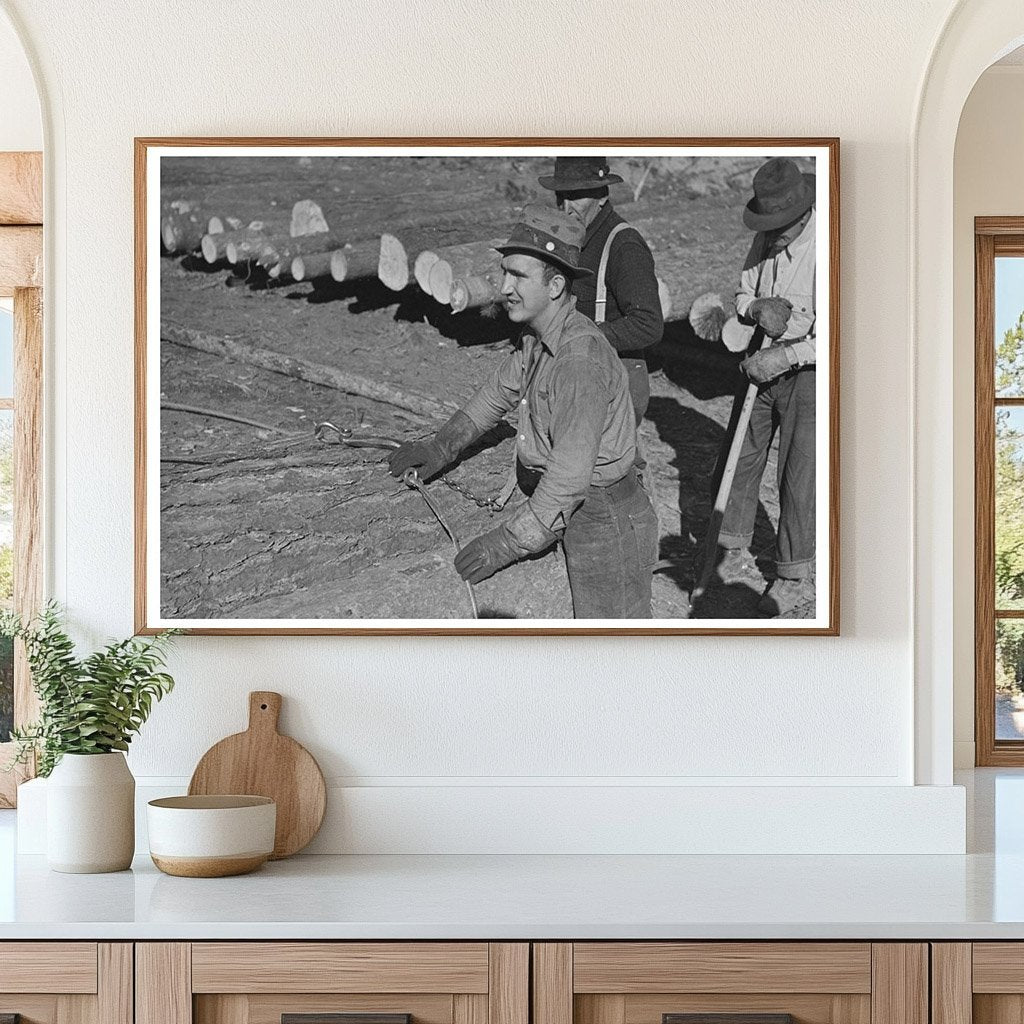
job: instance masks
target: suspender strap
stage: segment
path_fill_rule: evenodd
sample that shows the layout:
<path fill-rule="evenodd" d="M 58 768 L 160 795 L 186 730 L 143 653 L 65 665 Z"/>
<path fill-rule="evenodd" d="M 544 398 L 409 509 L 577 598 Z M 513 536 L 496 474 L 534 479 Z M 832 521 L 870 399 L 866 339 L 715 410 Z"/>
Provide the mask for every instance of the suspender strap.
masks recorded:
<path fill-rule="evenodd" d="M 606 283 L 606 272 L 612 244 L 615 237 L 619 232 L 629 227 L 628 223 L 620 223 L 613 228 L 609 234 L 604 245 L 599 266 L 597 281 L 594 322 L 598 324 L 605 322 L 606 316 L 607 288 Z"/>

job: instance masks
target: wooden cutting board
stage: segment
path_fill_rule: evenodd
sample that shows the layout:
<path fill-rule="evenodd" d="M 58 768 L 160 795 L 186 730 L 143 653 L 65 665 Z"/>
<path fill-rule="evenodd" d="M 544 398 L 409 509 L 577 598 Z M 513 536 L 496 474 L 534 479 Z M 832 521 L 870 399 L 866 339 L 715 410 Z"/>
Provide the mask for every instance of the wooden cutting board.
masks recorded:
<path fill-rule="evenodd" d="M 273 798 L 277 805 L 275 844 L 271 859 L 279 859 L 292 855 L 305 847 L 319 830 L 326 808 L 326 789 L 322 772 L 312 755 L 295 740 L 278 733 L 278 723 L 282 702 L 280 693 L 257 691 L 249 694 L 249 724 L 247 730 L 227 737 L 216 744 L 201 758 L 192 776 L 188 791 L 189 795 L 235 794 L 259 795 Z"/>

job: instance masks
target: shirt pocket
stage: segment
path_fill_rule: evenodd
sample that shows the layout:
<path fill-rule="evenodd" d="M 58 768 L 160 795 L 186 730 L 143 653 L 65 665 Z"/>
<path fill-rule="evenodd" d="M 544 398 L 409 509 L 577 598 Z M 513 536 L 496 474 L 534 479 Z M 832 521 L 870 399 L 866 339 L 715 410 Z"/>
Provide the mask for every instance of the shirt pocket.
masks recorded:
<path fill-rule="evenodd" d="M 791 303 L 792 308 L 785 336 L 789 338 L 796 338 L 804 336 L 811 331 L 815 321 L 815 300 L 813 292 L 797 291 L 788 291 L 783 296 Z"/>
<path fill-rule="evenodd" d="M 550 442 L 551 407 L 550 393 L 547 386 L 538 386 L 532 389 L 528 397 L 528 405 L 530 418 L 535 430 L 542 435 L 545 442 Z"/>

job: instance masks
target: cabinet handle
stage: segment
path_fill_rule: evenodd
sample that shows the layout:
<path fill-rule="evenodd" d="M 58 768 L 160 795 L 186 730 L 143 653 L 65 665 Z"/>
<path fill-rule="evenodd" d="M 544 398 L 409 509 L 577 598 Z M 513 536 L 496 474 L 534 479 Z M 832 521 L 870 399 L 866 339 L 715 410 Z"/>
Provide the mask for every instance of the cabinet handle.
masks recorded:
<path fill-rule="evenodd" d="M 412 1024 L 412 1015 L 408 1013 L 375 1013 L 350 1012 L 346 1013 L 285 1013 L 281 1015 L 281 1024 Z M 1 1019 L 0 1024 L 9 1024 Z"/>
<path fill-rule="evenodd" d="M 662 1018 L 662 1024 L 794 1024 L 792 1015 L 788 1013 L 663 1013 Z"/>

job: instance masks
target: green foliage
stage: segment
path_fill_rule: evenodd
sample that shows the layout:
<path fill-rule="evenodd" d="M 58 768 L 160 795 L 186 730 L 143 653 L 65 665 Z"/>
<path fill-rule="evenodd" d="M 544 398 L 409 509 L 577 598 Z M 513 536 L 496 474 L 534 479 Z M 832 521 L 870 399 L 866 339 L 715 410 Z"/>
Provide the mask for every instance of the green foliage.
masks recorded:
<path fill-rule="evenodd" d="M 62 624 L 58 607 L 52 601 L 36 619 L 26 624 L 12 611 L 0 612 L 0 635 L 23 640 L 34 688 L 41 702 L 40 721 L 11 733 L 18 749 L 14 764 L 25 761 L 33 750 L 38 753 L 38 774 L 48 776 L 64 754 L 88 754 L 126 751 L 133 735 L 149 717 L 153 704 L 173 689 L 174 682 L 170 675 L 159 670 L 164 664 L 170 640 L 179 630 L 168 631 L 152 638 L 133 637 L 112 643 L 82 659 L 75 656 L 74 645 Z"/>
<path fill-rule="evenodd" d="M 996 394 L 1003 397 L 1020 396 L 1024 391 L 1024 311 L 1022 311 L 1015 326 L 1006 330 L 1002 342 L 996 347 Z"/>
<path fill-rule="evenodd" d="M 1019 623 L 1006 620 L 996 620 L 996 689 L 1001 692 L 1019 691 L 1024 680 L 1024 630 Z"/>
<path fill-rule="evenodd" d="M 995 557 L 996 607 L 1013 607 L 1024 598 L 1024 436 L 1012 426 L 1009 412 L 1001 409 L 996 412 L 995 479 Z"/>

